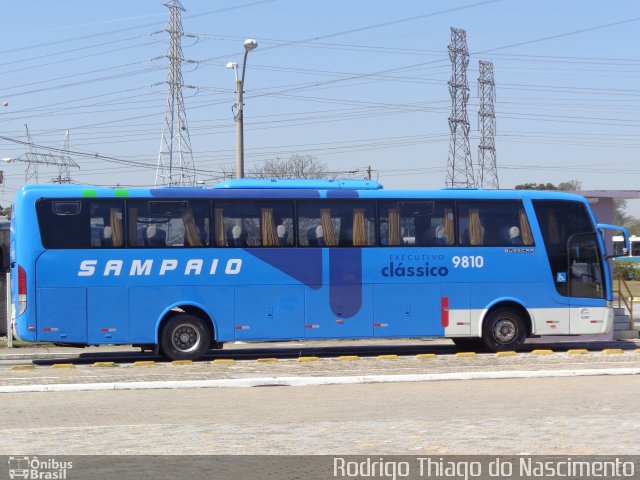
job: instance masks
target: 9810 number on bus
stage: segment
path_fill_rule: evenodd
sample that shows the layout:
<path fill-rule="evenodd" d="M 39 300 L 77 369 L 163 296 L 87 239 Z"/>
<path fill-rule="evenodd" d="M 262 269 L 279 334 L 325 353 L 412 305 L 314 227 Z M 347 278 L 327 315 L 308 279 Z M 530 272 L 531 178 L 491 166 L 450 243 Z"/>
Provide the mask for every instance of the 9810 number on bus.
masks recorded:
<path fill-rule="evenodd" d="M 453 256 L 452 261 L 454 268 L 465 268 L 463 269 L 472 268 L 482 268 L 484 265 L 484 260 L 483 256 Z"/>

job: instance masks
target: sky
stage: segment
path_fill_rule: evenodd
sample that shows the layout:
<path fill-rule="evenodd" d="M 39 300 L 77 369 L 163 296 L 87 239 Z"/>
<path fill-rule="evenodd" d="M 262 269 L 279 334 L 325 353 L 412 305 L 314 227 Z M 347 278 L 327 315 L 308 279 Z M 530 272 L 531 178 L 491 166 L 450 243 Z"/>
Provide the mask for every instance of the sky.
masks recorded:
<path fill-rule="evenodd" d="M 640 189 L 640 54 L 640 3 L 635 0 L 429 0 L 235 0 L 223 1 L 183 0 L 183 96 L 197 179 L 209 186 L 235 167 L 235 130 L 232 108 L 236 98 L 233 72 L 225 68 L 228 61 L 242 63 L 245 38 L 256 38 L 259 47 L 248 54 L 244 92 L 245 171 L 249 174 L 266 160 L 313 154 L 339 177 L 364 178 L 368 169 L 385 188 L 438 189 L 444 187 L 450 139 L 448 118 L 451 113 L 449 46 L 452 26 L 467 31 L 470 143 L 473 162 L 478 159 L 478 60 L 493 61 L 496 87 L 496 154 L 500 187 L 508 189 L 523 183 L 581 181 L 583 189 Z M 160 0 L 115 0 L 95 2 L 80 0 L 2 2 L 3 27 L 0 37 L 3 69 L 0 78 L 0 158 L 18 158 L 27 151 L 26 123 L 35 149 L 42 153 L 62 147 L 68 130 L 70 156 L 79 166 L 70 172 L 74 183 L 128 187 L 154 185 L 164 119 L 168 70 L 166 25 L 169 11 Z M 4 173 L 0 204 L 6 207 L 25 180 L 25 164 L 15 160 L 0 166 Z M 59 174 L 55 167 L 39 166 L 39 181 L 46 184 Z M 628 212 L 640 217 L 640 201 L 631 202 Z"/>

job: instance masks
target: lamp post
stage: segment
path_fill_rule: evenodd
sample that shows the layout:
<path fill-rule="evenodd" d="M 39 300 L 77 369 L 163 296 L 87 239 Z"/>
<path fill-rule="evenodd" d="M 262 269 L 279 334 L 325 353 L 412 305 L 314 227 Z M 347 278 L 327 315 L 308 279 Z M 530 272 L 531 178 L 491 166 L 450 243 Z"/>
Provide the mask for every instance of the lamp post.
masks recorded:
<path fill-rule="evenodd" d="M 247 57 L 249 52 L 257 47 L 259 43 L 254 39 L 247 39 L 244 43 L 244 47 L 245 51 L 244 56 L 241 74 L 239 79 L 238 72 L 238 64 L 234 62 L 228 62 L 226 67 L 234 70 L 236 85 L 237 100 L 234 106 L 236 127 L 236 178 L 244 178 L 244 149 L 243 126 L 243 91 Z"/>

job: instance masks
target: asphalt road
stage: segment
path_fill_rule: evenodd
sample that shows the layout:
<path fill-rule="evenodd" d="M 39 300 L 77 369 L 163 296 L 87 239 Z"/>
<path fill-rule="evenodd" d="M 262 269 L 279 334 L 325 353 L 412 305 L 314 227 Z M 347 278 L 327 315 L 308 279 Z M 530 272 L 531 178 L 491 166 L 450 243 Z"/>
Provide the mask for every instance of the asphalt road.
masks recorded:
<path fill-rule="evenodd" d="M 3 421 L 0 430 L 0 454 L 78 455 L 83 454 L 405 454 L 415 455 L 470 454 L 640 454 L 639 376 L 593 377 L 452 381 L 411 383 L 290 387 L 76 392 L 17 393 L 1 395 Z"/>

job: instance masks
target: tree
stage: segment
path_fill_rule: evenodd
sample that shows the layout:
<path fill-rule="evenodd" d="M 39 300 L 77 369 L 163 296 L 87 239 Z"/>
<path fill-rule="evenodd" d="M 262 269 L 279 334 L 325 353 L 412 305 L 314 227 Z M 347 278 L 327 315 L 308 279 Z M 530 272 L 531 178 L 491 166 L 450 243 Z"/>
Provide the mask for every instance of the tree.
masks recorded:
<path fill-rule="evenodd" d="M 531 183 L 527 183 L 515 186 L 515 189 L 524 190 L 548 190 L 571 191 L 578 191 L 582 189 L 582 185 L 580 181 L 576 180 L 570 180 L 572 181 L 562 182 L 557 185 L 557 186 L 551 183 L 541 184 Z"/>
<path fill-rule="evenodd" d="M 260 165 L 254 166 L 250 173 L 250 177 L 261 178 L 318 178 L 333 179 L 337 176 L 329 171 L 327 165 L 316 157 L 312 155 L 305 155 L 295 154 L 286 159 L 287 160 L 278 158 L 265 161 Z"/>
<path fill-rule="evenodd" d="M 12 210 L 12 206 L 11 206 L 4 208 L 0 207 L 0 216 L 5 216 L 9 219 L 11 219 Z"/>

